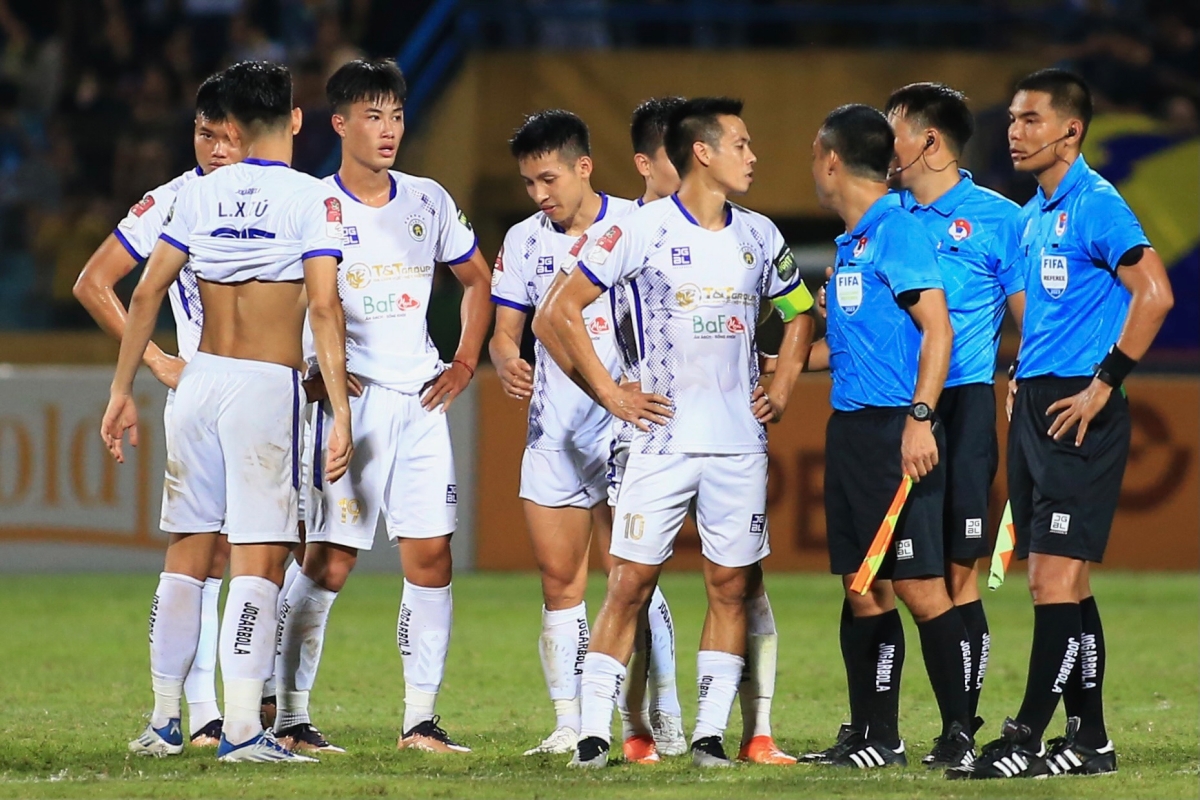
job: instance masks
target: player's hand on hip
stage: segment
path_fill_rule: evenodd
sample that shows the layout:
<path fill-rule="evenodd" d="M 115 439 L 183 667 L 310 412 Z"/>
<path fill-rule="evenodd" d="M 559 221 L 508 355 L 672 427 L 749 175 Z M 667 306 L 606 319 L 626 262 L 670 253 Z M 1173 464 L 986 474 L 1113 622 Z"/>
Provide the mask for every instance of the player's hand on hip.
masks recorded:
<path fill-rule="evenodd" d="M 1013 409 L 1018 386 L 1017 382 L 1014 378 L 1010 378 L 1007 387 L 1005 403 L 1005 409 L 1008 421 L 1011 422 Z"/>
<path fill-rule="evenodd" d="M 763 424 L 778 422 L 782 416 L 786 407 L 786 398 L 781 398 L 770 396 L 764 387 L 760 385 L 755 387 L 752 396 L 752 410 L 757 420 Z"/>
<path fill-rule="evenodd" d="M 430 412 L 441 405 L 443 414 L 448 411 L 453 401 L 468 385 L 472 376 L 470 370 L 460 362 L 455 361 L 450 364 L 429 386 L 421 402 L 424 409 Z"/>
<path fill-rule="evenodd" d="M 640 381 L 619 384 L 615 393 L 609 401 L 604 404 L 606 409 L 615 417 L 634 424 L 642 431 L 650 432 L 650 423 L 664 425 L 673 416 L 672 403 L 667 397 L 657 394 L 641 392 Z"/>
<path fill-rule="evenodd" d="M 129 431 L 129 444 L 134 447 L 138 447 L 138 413 L 132 396 L 125 394 L 113 394 L 106 409 L 101 426 L 101 435 L 107 448 L 119 464 L 124 462 L 122 443 L 125 432 Z"/>
<path fill-rule="evenodd" d="M 352 434 L 349 420 L 342 420 L 335 417 L 326 447 L 325 477 L 330 483 L 334 483 L 345 474 L 349 466 L 353 453 Z"/>
<path fill-rule="evenodd" d="M 155 378 L 170 389 L 177 389 L 183 369 L 186 365 L 186 361 L 177 356 L 164 355 L 154 360 L 147 365 Z"/>
<path fill-rule="evenodd" d="M 519 357 L 512 357 L 502 363 L 499 370 L 499 375 L 504 391 L 509 397 L 519 400 L 526 400 L 531 397 L 533 385 L 532 378 L 532 369 L 528 362 Z"/>
<path fill-rule="evenodd" d="M 1061 440 L 1072 427 L 1078 426 L 1075 438 L 1075 444 L 1078 448 L 1083 443 L 1089 424 L 1106 405 L 1111 395 L 1112 387 L 1094 378 L 1083 391 L 1069 397 L 1056 401 L 1047 408 L 1046 416 L 1057 414 L 1047 433 L 1056 440 Z"/>
<path fill-rule="evenodd" d="M 904 473 L 917 482 L 932 471 L 937 464 L 939 459 L 937 443 L 933 433 L 932 422 L 922 422 L 909 417 L 906 422 L 902 437 L 901 448 L 902 468 Z"/>
<path fill-rule="evenodd" d="M 759 353 L 759 363 L 760 375 L 765 376 L 774 374 L 776 370 L 778 362 L 778 355 L 763 353 Z"/>

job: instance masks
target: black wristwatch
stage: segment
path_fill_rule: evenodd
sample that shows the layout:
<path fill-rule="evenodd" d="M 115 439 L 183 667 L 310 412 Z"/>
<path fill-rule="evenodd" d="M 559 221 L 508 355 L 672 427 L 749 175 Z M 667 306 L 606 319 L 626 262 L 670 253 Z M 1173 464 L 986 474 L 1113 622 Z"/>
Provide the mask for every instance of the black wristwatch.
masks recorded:
<path fill-rule="evenodd" d="M 923 402 L 918 402 L 911 405 L 908 414 L 914 419 L 920 422 L 932 421 L 933 412 L 929 405 Z"/>

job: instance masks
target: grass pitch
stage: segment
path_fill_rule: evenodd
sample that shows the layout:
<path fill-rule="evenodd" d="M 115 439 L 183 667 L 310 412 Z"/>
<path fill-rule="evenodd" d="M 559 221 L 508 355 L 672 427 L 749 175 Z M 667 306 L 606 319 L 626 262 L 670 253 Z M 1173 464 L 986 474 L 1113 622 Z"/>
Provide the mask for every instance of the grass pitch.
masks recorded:
<path fill-rule="evenodd" d="M 523 758 L 520 754 L 551 730 L 553 719 L 537 656 L 540 595 L 533 575 L 471 575 L 455 580 L 455 627 L 439 711 L 449 732 L 475 750 L 464 757 L 395 751 L 404 687 L 394 637 L 400 578 L 367 574 L 353 577 L 333 611 L 322 668 L 312 702 L 313 720 L 350 754 L 326 757 L 317 765 L 222 765 L 207 751 L 188 750 L 180 757 L 159 760 L 128 756 L 125 743 L 141 731 L 151 700 L 147 670 L 146 624 L 155 575 L 6 577 L 0 593 L 0 797 L 531 797 L 850 797 L 1123 797 L 1156 798 L 1196 797 L 1200 772 L 1200 583 L 1195 575 L 1112 574 L 1095 578 L 1108 644 L 1107 705 L 1109 728 L 1119 750 L 1120 772 L 1115 776 L 1003 782 L 948 782 L 916 765 L 937 732 L 937 714 L 910 619 L 901 726 L 913 767 L 866 774 L 815 767 L 741 767 L 716 774 L 694 770 L 686 757 L 653 766 L 616 765 L 598 774 L 567 771 L 564 756 Z M 780 669 L 774 711 L 776 738 L 792 753 L 828 744 L 845 712 L 845 689 L 836 633 L 840 601 L 837 583 L 827 575 L 768 575 L 768 587 L 780 630 Z M 984 596 L 993 634 L 991 665 L 981 705 L 989 739 L 1019 704 L 1028 656 L 1032 616 L 1020 574 L 1009 586 Z M 669 575 L 663 580 L 679 634 L 679 685 L 689 731 L 695 712 L 695 653 L 705 604 L 699 575 Z M 594 616 L 603 582 L 594 576 L 589 598 Z M 735 745 L 741 727 L 736 705 L 728 737 Z M 1061 711 L 1050 733 L 1061 729 Z"/>

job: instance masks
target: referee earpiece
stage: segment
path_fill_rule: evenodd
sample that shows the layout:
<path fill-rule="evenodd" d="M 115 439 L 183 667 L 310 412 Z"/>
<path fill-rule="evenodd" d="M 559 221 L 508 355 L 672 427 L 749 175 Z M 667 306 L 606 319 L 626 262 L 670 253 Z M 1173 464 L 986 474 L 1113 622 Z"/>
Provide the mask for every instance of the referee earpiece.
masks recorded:
<path fill-rule="evenodd" d="M 933 146 L 935 142 L 934 136 L 930 133 L 927 137 L 925 144 L 925 147 L 928 148 Z"/>
<path fill-rule="evenodd" d="M 1068 129 L 1067 136 L 1069 138 L 1077 136 L 1077 129 L 1073 126 Z"/>

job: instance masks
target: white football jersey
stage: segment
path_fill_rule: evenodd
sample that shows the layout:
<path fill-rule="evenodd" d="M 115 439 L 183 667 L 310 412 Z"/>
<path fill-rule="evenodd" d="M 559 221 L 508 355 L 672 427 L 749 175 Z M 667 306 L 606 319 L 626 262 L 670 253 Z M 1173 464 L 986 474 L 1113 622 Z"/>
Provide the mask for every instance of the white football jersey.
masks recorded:
<path fill-rule="evenodd" d="M 392 187 L 388 204 L 378 208 L 362 204 L 342 185 L 336 174 L 323 181 L 341 202 L 343 216 L 342 245 L 344 259 L 339 268 L 339 291 L 345 311 L 348 371 L 370 382 L 405 393 L 417 393 L 426 383 L 438 375 L 444 366 L 427 332 L 427 317 L 435 264 L 457 265 L 466 261 L 475 253 L 478 241 L 466 217 L 441 185 L 433 180 L 390 171 Z M 311 350 L 305 353 L 310 366 L 314 361 Z M 312 339 L 306 327 L 306 344 Z"/>
<path fill-rule="evenodd" d="M 196 167 L 148 193 L 133 207 L 112 233 L 139 263 L 148 258 L 158 241 L 177 193 L 184 184 L 198 177 L 203 177 L 203 171 Z M 203 314 L 196 277 L 189 264 L 184 266 L 174 284 L 169 288 L 168 293 L 177 332 L 178 355 L 189 362 L 198 349 L 203 321 Z"/>
<path fill-rule="evenodd" d="M 800 275 L 787 244 L 774 224 L 762 215 L 729 203 L 727 225 L 718 232 L 700 227 L 675 196 L 667 200 L 648 204 L 611 227 L 582 252 L 579 266 L 600 288 L 625 287 L 632 307 L 638 358 L 635 374 L 643 390 L 670 397 L 675 411 L 669 423 L 633 433 L 632 452 L 714 454 L 766 452 L 765 428 L 752 414 L 751 395 L 759 377 L 755 333 L 761 299 L 786 295 L 800 283 Z"/>
<path fill-rule="evenodd" d="M 559 270 L 572 269 L 583 249 L 602 231 L 637 207 L 635 202 L 601 194 L 601 210 L 596 220 L 581 237 L 568 235 L 541 211 L 512 227 L 507 233 L 492 275 L 492 301 L 532 315 Z M 535 342 L 536 359 L 526 447 L 545 450 L 562 450 L 590 444 L 610 434 L 611 418 L 607 411 L 584 393 L 556 364 L 540 342 Z M 584 310 L 584 318 L 598 356 L 614 377 L 620 375 L 620 363 L 613 331 L 613 311 L 610 297 L 603 296 Z"/>
<path fill-rule="evenodd" d="M 328 255 L 342 260 L 342 203 L 324 183 L 278 162 L 252 158 L 221 168 L 202 180 L 186 182 L 177 193 L 160 238 L 190 255 L 192 269 L 199 279 L 216 283 L 238 283 L 250 280 L 278 282 L 303 280 L 303 259 Z"/>

